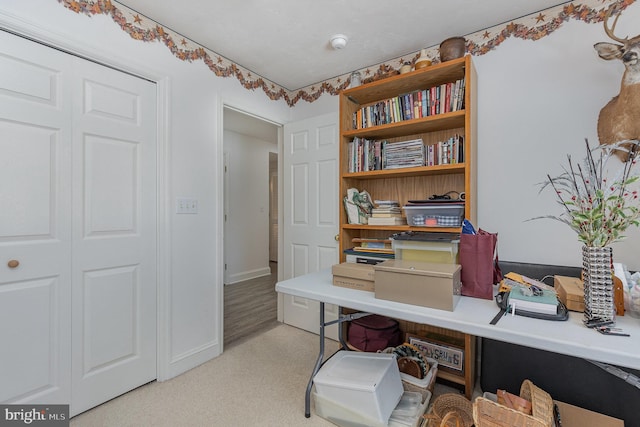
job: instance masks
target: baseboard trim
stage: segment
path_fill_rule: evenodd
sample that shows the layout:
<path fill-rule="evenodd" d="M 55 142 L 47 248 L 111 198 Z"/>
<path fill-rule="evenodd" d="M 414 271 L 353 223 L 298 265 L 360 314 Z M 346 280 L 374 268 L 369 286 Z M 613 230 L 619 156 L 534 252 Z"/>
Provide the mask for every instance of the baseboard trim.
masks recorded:
<path fill-rule="evenodd" d="M 223 352 L 219 342 L 212 342 L 196 348 L 190 351 L 181 354 L 172 359 L 169 365 L 168 374 L 167 378 L 157 379 L 160 381 L 168 380 L 186 372 L 218 356 Z"/>
<path fill-rule="evenodd" d="M 257 269 L 229 275 L 225 275 L 225 285 L 229 285 L 240 282 L 261 277 L 267 276 L 271 274 L 271 270 L 269 266 Z"/>

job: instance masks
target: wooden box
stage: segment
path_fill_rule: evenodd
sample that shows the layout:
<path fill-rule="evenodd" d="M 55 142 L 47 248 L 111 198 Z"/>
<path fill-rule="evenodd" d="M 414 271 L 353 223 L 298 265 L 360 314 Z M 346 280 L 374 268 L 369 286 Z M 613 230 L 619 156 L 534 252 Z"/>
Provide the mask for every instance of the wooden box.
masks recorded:
<path fill-rule="evenodd" d="M 374 266 L 375 272 L 375 297 L 381 299 L 445 310 L 453 311 L 460 298 L 461 292 L 461 266 L 457 264 L 443 264 L 401 260 L 396 260 L 385 261 Z"/>
<path fill-rule="evenodd" d="M 554 287 L 558 295 L 558 298 L 564 303 L 568 310 L 580 312 L 584 312 L 584 300 L 583 281 L 580 279 L 575 277 L 561 276 L 556 275 L 554 278 Z"/>

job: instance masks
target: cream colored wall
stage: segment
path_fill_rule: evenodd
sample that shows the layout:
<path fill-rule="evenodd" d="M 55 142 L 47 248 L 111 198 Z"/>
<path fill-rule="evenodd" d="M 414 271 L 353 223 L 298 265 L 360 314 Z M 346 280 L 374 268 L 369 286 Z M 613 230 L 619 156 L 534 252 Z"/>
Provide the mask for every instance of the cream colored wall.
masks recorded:
<path fill-rule="evenodd" d="M 277 145 L 232 131 L 224 130 L 224 146 L 228 161 L 227 165 L 226 180 L 227 219 L 225 229 L 225 285 L 270 274 L 269 259 L 269 152 L 277 152 Z"/>

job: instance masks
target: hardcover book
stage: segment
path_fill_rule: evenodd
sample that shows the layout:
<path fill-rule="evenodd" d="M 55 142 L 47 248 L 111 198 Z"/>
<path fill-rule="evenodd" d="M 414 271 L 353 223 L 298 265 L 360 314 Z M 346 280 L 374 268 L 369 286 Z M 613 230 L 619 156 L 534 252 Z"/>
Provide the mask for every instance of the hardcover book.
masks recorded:
<path fill-rule="evenodd" d="M 518 287 L 514 286 L 509 293 L 509 298 L 508 302 L 511 306 L 515 305 L 516 314 L 518 309 L 539 313 L 551 314 L 555 314 L 557 311 L 558 300 L 556 291 L 543 289 L 542 291 L 542 295 L 528 295 L 527 292 L 526 287 Z"/>

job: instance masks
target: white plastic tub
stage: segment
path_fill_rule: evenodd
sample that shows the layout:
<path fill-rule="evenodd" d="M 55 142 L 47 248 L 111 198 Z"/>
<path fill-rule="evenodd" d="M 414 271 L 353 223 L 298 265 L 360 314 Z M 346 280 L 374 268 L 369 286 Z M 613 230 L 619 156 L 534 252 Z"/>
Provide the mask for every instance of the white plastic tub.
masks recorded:
<path fill-rule="evenodd" d="M 400 400 L 404 391 L 395 355 L 382 353 L 367 353 L 340 350 L 324 364 L 314 378 L 317 396 L 336 402 L 356 413 L 362 414 L 383 424 L 387 423 L 392 412 Z"/>

